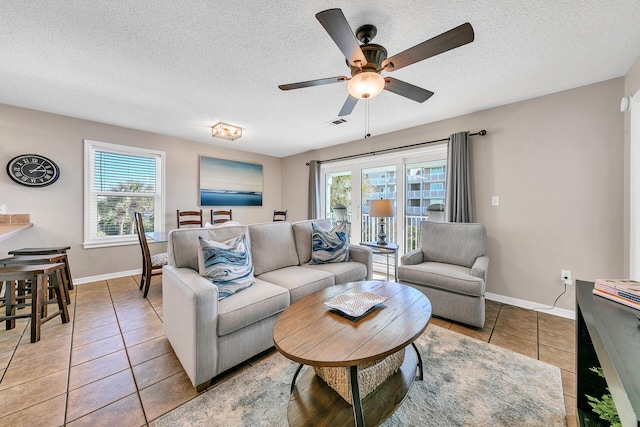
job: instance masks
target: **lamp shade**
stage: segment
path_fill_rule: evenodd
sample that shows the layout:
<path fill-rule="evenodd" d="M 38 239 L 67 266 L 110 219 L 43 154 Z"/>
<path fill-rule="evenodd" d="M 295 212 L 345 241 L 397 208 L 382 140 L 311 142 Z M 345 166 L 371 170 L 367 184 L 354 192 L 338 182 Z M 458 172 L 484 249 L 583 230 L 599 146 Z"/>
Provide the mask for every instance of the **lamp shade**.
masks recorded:
<path fill-rule="evenodd" d="M 364 71 L 357 74 L 350 79 L 348 85 L 348 91 L 350 95 L 358 99 L 363 99 L 372 98 L 378 95 L 384 89 L 385 81 L 383 77 L 376 72 L 370 71 Z"/>
<path fill-rule="evenodd" d="M 394 211 L 393 200 L 386 200 L 380 199 L 382 200 L 371 200 L 370 205 L 370 210 L 369 215 L 373 217 L 394 217 Z"/>

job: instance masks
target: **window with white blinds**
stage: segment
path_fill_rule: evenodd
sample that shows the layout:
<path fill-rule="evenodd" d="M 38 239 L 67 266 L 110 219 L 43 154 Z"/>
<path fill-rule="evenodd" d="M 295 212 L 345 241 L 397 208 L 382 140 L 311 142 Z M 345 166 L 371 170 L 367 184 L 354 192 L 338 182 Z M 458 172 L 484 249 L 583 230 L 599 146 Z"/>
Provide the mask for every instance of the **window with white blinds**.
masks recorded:
<path fill-rule="evenodd" d="M 134 212 L 142 212 L 144 219 L 145 231 L 161 231 L 164 227 L 164 199 L 163 192 L 165 152 L 85 140 L 85 211 L 84 248 L 111 246 L 138 243 L 135 227 Z"/>

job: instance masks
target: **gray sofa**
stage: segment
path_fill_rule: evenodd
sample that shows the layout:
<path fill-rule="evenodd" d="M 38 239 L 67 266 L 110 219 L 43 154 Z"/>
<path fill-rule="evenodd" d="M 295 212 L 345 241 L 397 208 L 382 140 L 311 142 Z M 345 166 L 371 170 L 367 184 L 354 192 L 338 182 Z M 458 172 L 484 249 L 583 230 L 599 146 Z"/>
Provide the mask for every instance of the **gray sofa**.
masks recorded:
<path fill-rule="evenodd" d="M 421 291 L 430 299 L 434 315 L 477 327 L 483 327 L 485 320 L 485 293 L 489 259 L 485 254 L 486 244 L 486 230 L 483 224 L 463 223 L 444 223 L 421 221 L 420 247 L 404 255 L 398 268 L 398 282 L 412 286 Z"/>
<path fill-rule="evenodd" d="M 206 388 L 213 377 L 273 346 L 273 326 L 279 314 L 292 303 L 307 295 L 333 285 L 361 280 L 370 280 L 372 273 L 372 254 L 370 249 L 360 246 L 349 246 L 350 262 L 308 265 L 311 255 L 312 221 L 326 229 L 332 228 L 330 220 L 292 222 L 281 222 L 214 228 L 186 228 L 170 231 L 168 242 L 168 265 L 163 268 L 163 324 L 165 333 L 193 385 L 200 391 Z M 239 236 L 248 232 L 248 244 L 254 268 L 255 283 L 250 287 L 218 302 L 218 288 L 198 272 L 199 235 L 208 240 L 223 241 Z"/>

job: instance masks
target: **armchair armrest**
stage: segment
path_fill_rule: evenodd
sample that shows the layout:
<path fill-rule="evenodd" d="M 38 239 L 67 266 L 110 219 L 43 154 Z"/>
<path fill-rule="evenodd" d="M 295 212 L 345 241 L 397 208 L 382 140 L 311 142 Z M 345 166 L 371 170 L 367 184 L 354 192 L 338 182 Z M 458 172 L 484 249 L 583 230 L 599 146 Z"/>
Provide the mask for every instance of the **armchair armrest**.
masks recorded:
<path fill-rule="evenodd" d="M 365 265 L 367 270 L 366 280 L 371 280 L 373 275 L 373 270 L 372 266 L 373 262 L 373 254 L 372 249 L 364 246 L 353 245 L 349 245 L 349 257 L 351 261 L 357 262 L 361 263 Z"/>
<path fill-rule="evenodd" d="M 489 258 L 486 256 L 482 256 L 477 258 L 472 267 L 471 272 L 472 276 L 481 278 L 486 281 L 487 270 L 488 272 Z"/>
<path fill-rule="evenodd" d="M 401 257 L 401 265 L 415 265 L 419 264 L 423 262 L 423 253 L 420 247 L 416 249 L 407 253 Z"/>

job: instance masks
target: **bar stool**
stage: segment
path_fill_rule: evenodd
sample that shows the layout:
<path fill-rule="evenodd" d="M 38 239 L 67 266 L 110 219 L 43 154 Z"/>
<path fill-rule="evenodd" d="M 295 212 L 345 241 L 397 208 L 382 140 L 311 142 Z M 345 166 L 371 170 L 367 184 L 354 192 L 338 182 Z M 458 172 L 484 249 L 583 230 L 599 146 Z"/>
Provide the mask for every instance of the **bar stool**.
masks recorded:
<path fill-rule="evenodd" d="M 51 255 L 19 255 L 2 259 L 0 259 L 0 266 L 7 265 L 36 265 L 40 264 L 63 263 L 64 265 L 66 258 L 67 260 L 66 254 L 53 254 Z M 67 273 L 67 269 L 64 268 L 56 273 L 60 275 L 59 280 L 61 280 L 63 284 L 63 289 L 67 305 L 71 303 L 69 292 L 69 289 L 74 288 L 70 284 L 70 279 Z"/>
<path fill-rule="evenodd" d="M 6 321 L 6 330 L 15 328 L 15 318 L 30 318 L 31 342 L 34 343 L 40 340 L 41 325 L 60 314 L 62 323 L 68 323 L 70 319 L 63 291 L 63 283 L 59 279 L 59 272 L 65 268 L 65 263 L 57 263 L 53 264 L 27 265 L 9 265 L 0 267 L 0 288 L 5 287 L 4 297 L 0 298 L 5 304 L 5 315 L 0 317 L 0 321 Z M 44 315 L 46 304 L 58 303 L 58 311 L 49 315 Z M 43 297 L 44 291 L 51 289 L 57 298 L 45 301 Z M 30 287 L 29 292 L 25 292 L 21 295 L 16 295 L 17 287 Z M 16 308 L 23 308 L 30 307 L 30 313 L 16 314 Z M 31 303 L 25 303 L 28 299 Z"/>
<path fill-rule="evenodd" d="M 73 281 L 71 273 L 68 259 L 67 255 L 67 251 L 70 250 L 70 246 L 61 246 L 59 247 L 52 247 L 30 248 L 25 248 L 14 250 L 8 252 L 9 255 L 45 255 L 60 254 L 64 254 L 65 258 L 65 265 L 66 275 L 68 279 L 67 286 L 68 284 L 68 290 L 73 290 Z"/>

